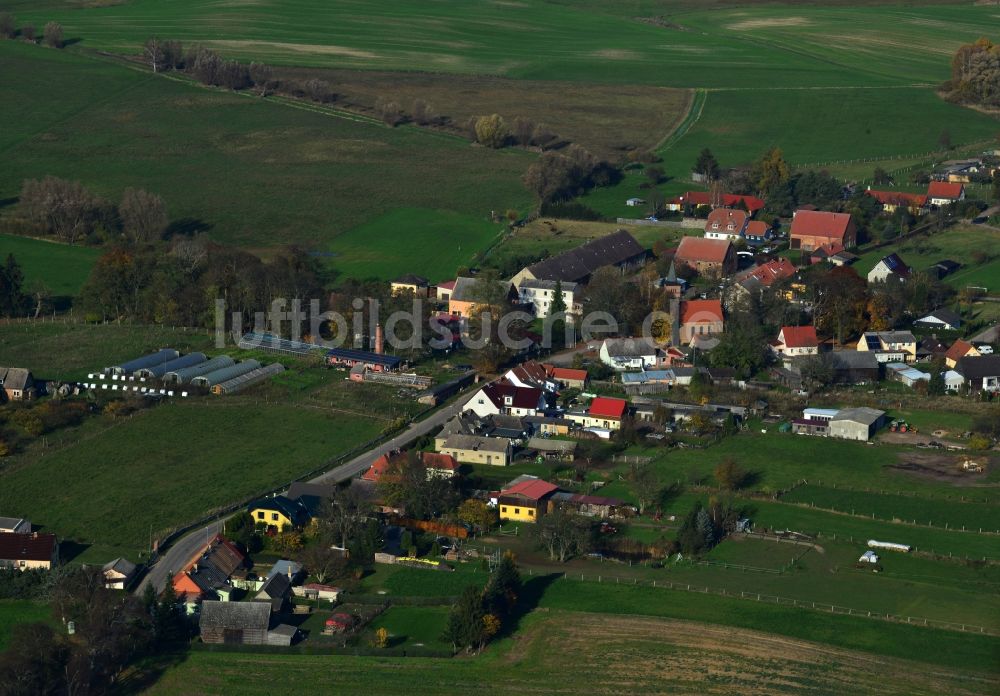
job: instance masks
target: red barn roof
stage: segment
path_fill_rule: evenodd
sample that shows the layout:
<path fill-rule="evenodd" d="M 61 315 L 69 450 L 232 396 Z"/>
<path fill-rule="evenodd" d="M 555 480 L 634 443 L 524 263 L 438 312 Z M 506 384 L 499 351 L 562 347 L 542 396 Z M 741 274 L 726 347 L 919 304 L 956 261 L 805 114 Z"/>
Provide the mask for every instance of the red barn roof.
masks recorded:
<path fill-rule="evenodd" d="M 713 263 L 724 263 L 731 247 L 730 240 L 720 240 L 686 236 L 681 241 L 675 255 L 678 260 Z"/>
<path fill-rule="evenodd" d="M 56 547 L 56 538 L 54 534 L 48 533 L 21 533 L 5 532 L 0 534 L 0 559 L 12 561 L 22 560 L 27 561 L 51 561 Z"/>
<path fill-rule="evenodd" d="M 582 369 L 577 369 L 558 367 L 552 367 L 550 373 L 552 378 L 556 380 L 577 381 L 586 381 L 588 378 L 588 374 L 586 370 Z"/>
<path fill-rule="evenodd" d="M 852 220 L 850 213 L 838 213 L 800 209 L 794 215 L 791 227 L 791 237 L 798 237 L 805 236 L 812 237 L 823 237 L 843 243 L 851 224 Z"/>
<path fill-rule="evenodd" d="M 974 349 L 973 345 L 963 340 L 956 340 L 945 354 L 945 358 L 956 362 L 967 355 Z"/>
<path fill-rule="evenodd" d="M 922 207 L 926 205 L 928 196 L 924 195 L 904 192 L 880 191 L 868 189 L 865 194 L 874 198 L 884 205 L 906 205 L 910 207 Z"/>
<path fill-rule="evenodd" d="M 964 184 L 935 181 L 929 183 L 927 194 L 929 198 L 957 200 L 961 199 L 964 189 Z"/>
<path fill-rule="evenodd" d="M 421 460 L 426 469 L 444 470 L 453 472 L 458 470 L 459 466 L 458 462 L 452 455 L 448 454 L 429 452 L 423 452 L 421 455 Z"/>
<path fill-rule="evenodd" d="M 517 494 L 536 501 L 558 490 L 557 486 L 541 479 L 531 479 L 522 481 L 507 489 L 500 492 L 501 496 Z"/>
<path fill-rule="evenodd" d="M 798 327 L 786 326 L 781 329 L 780 334 L 783 338 L 785 346 L 789 348 L 795 348 L 818 347 L 818 340 L 814 326 L 804 326 Z"/>
<path fill-rule="evenodd" d="M 591 403 L 588 412 L 589 416 L 620 419 L 626 410 L 627 404 L 626 400 L 610 397 L 596 397 Z"/>
<path fill-rule="evenodd" d="M 690 300 L 681 302 L 681 313 L 680 324 L 686 324 L 704 322 L 720 322 L 724 320 L 721 300 L 715 299 L 711 300 Z"/>
<path fill-rule="evenodd" d="M 724 207 L 736 207 L 742 201 L 749 212 L 752 214 L 764 207 L 764 201 L 754 196 L 731 194 L 723 194 L 721 200 Z M 712 205 L 712 197 L 710 192 L 704 191 L 690 191 L 672 201 L 679 204 L 687 204 L 695 206 L 706 205 Z"/>

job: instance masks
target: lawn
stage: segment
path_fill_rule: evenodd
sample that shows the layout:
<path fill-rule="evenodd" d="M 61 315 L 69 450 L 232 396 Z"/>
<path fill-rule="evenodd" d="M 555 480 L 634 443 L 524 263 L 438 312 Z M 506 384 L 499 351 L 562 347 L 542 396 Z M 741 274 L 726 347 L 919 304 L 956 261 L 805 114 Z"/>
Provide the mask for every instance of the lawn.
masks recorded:
<path fill-rule="evenodd" d="M 141 187 L 162 195 L 176 228 L 185 232 L 204 231 L 217 240 L 258 250 L 293 243 L 324 253 L 336 236 L 377 220 L 398 207 L 451 212 L 458 221 L 474 221 L 477 242 L 488 237 L 479 223 L 492 210 L 527 207 L 530 198 L 519 179 L 535 156 L 518 150 L 497 151 L 471 146 L 466 140 L 405 127 L 395 128 L 331 111 L 198 87 L 185 81 L 163 78 L 91 56 L 6 41 L 0 43 L 4 79 L 0 83 L 0 150 L 6 165 L 0 169 L 0 199 L 16 196 L 24 179 L 53 175 L 81 181 L 99 194 L 116 201 L 127 186 Z M 406 222 L 391 230 L 397 248 L 408 248 L 410 229 Z M 370 260 L 362 259 L 361 275 L 371 273 Z M 428 221 L 422 218 L 415 227 L 418 234 Z M 468 245 L 464 257 L 480 250 Z"/>
<path fill-rule="evenodd" d="M 383 595 L 390 599 L 394 597 L 437 597 L 446 598 L 457 597 L 470 584 L 485 586 L 488 575 L 475 563 L 456 564 L 454 572 L 438 571 L 392 565 L 376 565 L 371 573 L 363 578 L 361 589 L 362 593 Z"/>
<path fill-rule="evenodd" d="M 8 514 L 25 517 L 66 539 L 82 544 L 107 544 L 130 548 L 132 561 L 140 550 L 148 548 L 151 537 L 162 539 L 168 530 L 195 521 L 213 510 L 264 492 L 321 467 L 324 462 L 379 434 L 382 422 L 313 408 L 257 403 L 251 392 L 244 396 L 215 400 L 166 403 L 115 423 L 104 420 L 101 429 L 57 449 L 33 448 L 4 461 L 0 506 Z"/>
<path fill-rule="evenodd" d="M 442 607 L 393 606 L 371 623 L 369 627 L 371 633 L 383 627 L 389 632 L 389 647 L 415 647 L 422 646 L 446 649 L 452 647 L 442 640 L 450 608 Z"/>
<path fill-rule="evenodd" d="M 992 291 L 1000 286 L 1000 260 L 992 256 L 1000 243 L 1000 231 L 976 225 L 957 225 L 940 232 L 917 236 L 882 248 L 862 252 L 854 268 L 863 277 L 886 255 L 895 252 L 911 267 L 920 270 L 925 270 L 942 259 L 950 259 L 964 265 L 961 269 L 944 278 L 944 282 L 958 289 L 971 285 L 986 287 Z M 984 251 L 989 259 L 976 264 L 976 254 Z"/>
<path fill-rule="evenodd" d="M 38 284 L 48 288 L 53 296 L 62 297 L 71 297 L 77 295 L 101 252 L 98 249 L 60 244 L 48 241 L 0 234 L 0 259 L 6 259 L 9 254 L 13 255 L 22 269 L 24 276 L 24 288 L 29 291 Z"/>
<path fill-rule="evenodd" d="M 433 283 L 454 279 L 456 267 L 475 265 L 477 254 L 487 248 L 500 234 L 502 225 L 489 222 L 489 210 L 483 210 L 479 216 L 461 214 L 452 211 L 417 208 L 397 208 L 367 223 L 337 236 L 329 246 L 330 253 L 329 264 L 334 270 L 358 278 L 373 278 L 391 280 L 407 273 L 414 273 L 425 276 Z"/>
<path fill-rule="evenodd" d="M 18 624 L 43 621 L 47 621 L 51 615 L 50 609 L 46 605 L 30 601 L 16 600 L 0 600 L 0 652 L 5 649 L 11 637 L 14 626 Z"/>

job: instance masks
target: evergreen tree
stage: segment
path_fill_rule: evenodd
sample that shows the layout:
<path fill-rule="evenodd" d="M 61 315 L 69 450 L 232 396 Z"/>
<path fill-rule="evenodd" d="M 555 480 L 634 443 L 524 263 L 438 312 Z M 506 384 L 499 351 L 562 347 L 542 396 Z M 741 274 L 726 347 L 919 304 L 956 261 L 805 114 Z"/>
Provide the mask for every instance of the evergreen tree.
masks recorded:
<path fill-rule="evenodd" d="M 17 316 L 24 310 L 27 298 L 23 292 L 23 273 L 13 254 L 8 254 L 4 266 L 0 268 L 0 316 Z"/>
<path fill-rule="evenodd" d="M 185 640 L 187 631 L 184 618 L 178 608 L 178 598 L 170 578 L 168 578 L 165 589 L 153 615 L 153 622 L 156 641 L 161 645 L 175 644 Z"/>
<path fill-rule="evenodd" d="M 710 180 L 718 180 L 720 173 L 720 168 L 717 160 L 709 148 L 704 148 L 699 154 L 695 164 L 694 171 L 699 174 L 703 175 Z"/>
<path fill-rule="evenodd" d="M 474 586 L 467 586 L 459 599 L 458 603 L 454 605 L 449 616 L 443 639 L 451 643 L 456 651 L 462 649 L 471 650 L 480 648 L 485 639 L 483 618 L 486 614 L 483 607 L 483 601 L 480 591 Z"/>
<path fill-rule="evenodd" d="M 557 280 L 555 285 L 554 296 L 550 309 L 550 314 L 556 314 L 567 311 L 567 307 L 563 297 L 563 290 L 561 281 Z"/>
<path fill-rule="evenodd" d="M 503 555 L 489 580 L 483 593 L 483 604 L 486 612 L 502 618 L 508 614 L 515 606 L 522 586 L 522 582 L 520 574 L 512 554 L 508 552 Z"/>
<path fill-rule="evenodd" d="M 704 550 L 710 549 L 714 545 L 715 539 L 715 529 L 710 516 L 704 508 L 700 508 L 696 517 L 696 528 L 704 540 Z"/>

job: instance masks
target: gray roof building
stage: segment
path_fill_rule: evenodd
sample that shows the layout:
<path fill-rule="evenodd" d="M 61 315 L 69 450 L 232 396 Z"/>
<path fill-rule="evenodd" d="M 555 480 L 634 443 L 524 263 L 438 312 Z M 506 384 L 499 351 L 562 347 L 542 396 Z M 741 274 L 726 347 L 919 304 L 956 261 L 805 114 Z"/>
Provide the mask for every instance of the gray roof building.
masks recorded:
<path fill-rule="evenodd" d="M 202 641 L 211 644 L 250 644 L 261 645 L 266 644 L 271 611 L 271 605 L 267 602 L 229 602 L 203 601 L 201 608 L 201 614 L 199 623 Z"/>
<path fill-rule="evenodd" d="M 646 257 L 646 250 L 627 230 L 619 230 L 611 234 L 593 240 L 579 247 L 564 252 L 529 266 L 527 270 L 532 278 L 537 279 L 568 282 L 586 283 L 594 272 L 601 268 L 611 266 L 624 267 L 634 263 L 641 263 Z"/>

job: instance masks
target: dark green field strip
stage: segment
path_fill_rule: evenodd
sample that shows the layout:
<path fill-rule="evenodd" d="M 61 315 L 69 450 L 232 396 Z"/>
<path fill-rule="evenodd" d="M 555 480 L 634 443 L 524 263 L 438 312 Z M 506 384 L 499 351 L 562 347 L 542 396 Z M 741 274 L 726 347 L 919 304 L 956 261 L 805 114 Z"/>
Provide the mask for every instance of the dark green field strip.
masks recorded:
<path fill-rule="evenodd" d="M 913 496 L 873 493 L 831 488 L 808 484 L 796 488 L 781 498 L 784 503 L 810 503 L 817 507 L 866 516 L 873 514 L 880 520 L 896 520 L 944 528 L 946 524 L 953 529 L 983 530 L 1000 532 L 1000 491 L 995 504 L 964 502 L 957 500 L 932 499 Z M 1000 535 L 995 539 L 1000 546 Z"/>
<path fill-rule="evenodd" d="M 6 648 L 11 638 L 12 632 L 15 625 L 33 622 L 46 621 L 51 617 L 51 612 L 48 606 L 31 601 L 13 600 L 0 600 L 0 653 Z"/>
<path fill-rule="evenodd" d="M 101 252 L 97 249 L 78 246 L 72 246 L 46 241 L 0 234 L 0 259 L 4 259 L 12 253 L 23 270 L 26 287 L 30 289 L 36 283 L 41 283 L 57 296 L 73 296 L 77 295 Z"/>

